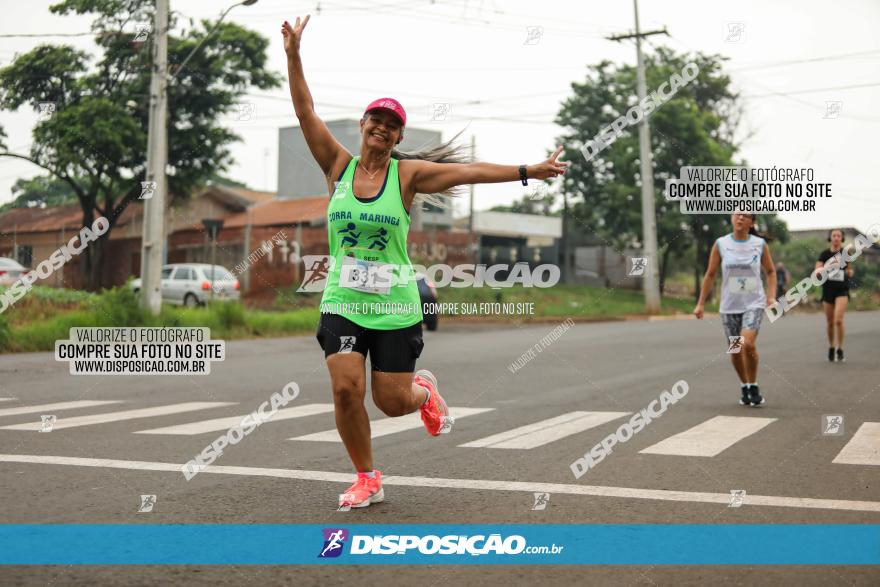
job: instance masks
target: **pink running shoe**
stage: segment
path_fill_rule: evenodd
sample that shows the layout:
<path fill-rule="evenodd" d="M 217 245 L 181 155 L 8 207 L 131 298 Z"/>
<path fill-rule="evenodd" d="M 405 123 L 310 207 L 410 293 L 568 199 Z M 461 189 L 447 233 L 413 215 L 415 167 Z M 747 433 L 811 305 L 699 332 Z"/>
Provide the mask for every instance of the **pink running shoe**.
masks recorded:
<path fill-rule="evenodd" d="M 353 508 L 367 507 L 372 503 L 382 502 L 384 499 L 384 491 L 381 484 L 381 471 L 375 470 L 375 477 L 369 477 L 367 473 L 358 472 L 356 482 L 348 488 L 344 494 L 340 495 L 339 504 L 340 507 L 347 505 Z"/>
<path fill-rule="evenodd" d="M 437 382 L 435 376 L 430 371 L 422 369 L 416 372 L 414 382 L 418 385 L 428 388 L 430 391 L 430 398 L 420 409 L 422 421 L 430 435 L 434 436 L 451 431 L 454 419 L 449 413 L 447 405 L 437 389 Z"/>

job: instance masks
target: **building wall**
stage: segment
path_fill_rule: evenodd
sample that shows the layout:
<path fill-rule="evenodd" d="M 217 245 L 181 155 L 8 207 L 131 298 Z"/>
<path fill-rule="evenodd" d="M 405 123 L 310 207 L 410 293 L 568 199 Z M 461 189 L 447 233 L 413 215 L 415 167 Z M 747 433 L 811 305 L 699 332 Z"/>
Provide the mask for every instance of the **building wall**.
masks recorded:
<path fill-rule="evenodd" d="M 629 275 L 632 263 L 629 258 L 642 256 L 641 250 L 626 250 L 622 254 L 609 247 L 600 244 L 599 246 L 580 246 L 574 247 L 574 273 L 572 283 L 619 289 L 627 289 L 642 290 L 642 277 Z"/>

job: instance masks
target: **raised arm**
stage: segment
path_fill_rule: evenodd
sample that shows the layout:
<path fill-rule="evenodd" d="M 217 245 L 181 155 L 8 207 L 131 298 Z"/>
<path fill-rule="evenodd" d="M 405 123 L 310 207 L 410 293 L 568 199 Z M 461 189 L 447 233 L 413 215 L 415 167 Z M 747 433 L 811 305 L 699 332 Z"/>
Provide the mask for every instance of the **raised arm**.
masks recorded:
<path fill-rule="evenodd" d="M 516 181 L 520 179 L 517 165 L 502 165 L 480 162 L 465 164 L 439 163 L 411 160 L 406 163 L 414 166 L 412 190 L 416 193 L 428 194 L 440 192 L 459 185 Z M 556 161 L 563 148 L 559 147 L 549 159 L 539 164 L 526 166 L 527 178 L 544 180 L 564 174 L 568 163 Z"/>
<path fill-rule="evenodd" d="M 287 57 L 290 92 L 296 115 L 298 119 L 305 139 L 313 156 L 325 175 L 329 178 L 334 168 L 345 164 L 351 158 L 351 154 L 333 137 L 326 125 L 315 113 L 313 100 L 304 76 L 300 52 L 300 43 L 304 29 L 310 18 L 309 14 L 301 21 L 298 16 L 293 27 L 286 20 L 282 26 L 282 34 L 284 38 L 284 46 Z"/>

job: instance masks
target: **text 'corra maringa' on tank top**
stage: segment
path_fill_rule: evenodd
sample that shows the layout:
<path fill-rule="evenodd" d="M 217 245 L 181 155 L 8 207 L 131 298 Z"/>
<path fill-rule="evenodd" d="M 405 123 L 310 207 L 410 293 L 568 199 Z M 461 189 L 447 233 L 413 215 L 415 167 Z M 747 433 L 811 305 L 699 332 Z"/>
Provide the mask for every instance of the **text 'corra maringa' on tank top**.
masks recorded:
<path fill-rule="evenodd" d="M 741 313 L 751 309 L 763 309 L 767 302 L 761 277 L 762 271 L 761 261 L 766 244 L 763 238 L 753 235 L 743 241 L 735 240 L 732 233 L 717 239 L 716 246 L 721 257 L 722 277 L 721 302 L 719 310 L 722 313 Z"/>

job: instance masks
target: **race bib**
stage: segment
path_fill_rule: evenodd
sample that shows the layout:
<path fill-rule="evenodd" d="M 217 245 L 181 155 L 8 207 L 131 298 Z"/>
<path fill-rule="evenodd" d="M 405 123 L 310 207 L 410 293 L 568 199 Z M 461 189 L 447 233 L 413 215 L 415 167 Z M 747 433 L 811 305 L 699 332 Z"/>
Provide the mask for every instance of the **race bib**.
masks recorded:
<path fill-rule="evenodd" d="M 342 258 L 339 286 L 371 294 L 389 294 L 392 282 L 394 264 L 384 264 L 357 259 L 347 256 Z"/>
<path fill-rule="evenodd" d="M 845 279 L 845 275 L 844 271 L 840 266 L 839 261 L 832 259 L 825 264 L 825 268 L 827 273 L 827 279 L 830 281 L 843 282 Z"/>
<path fill-rule="evenodd" d="M 758 281 L 755 277 L 739 276 L 732 276 L 728 278 L 727 284 L 728 292 L 732 294 L 745 293 L 753 293 L 757 291 L 758 287 Z"/>

